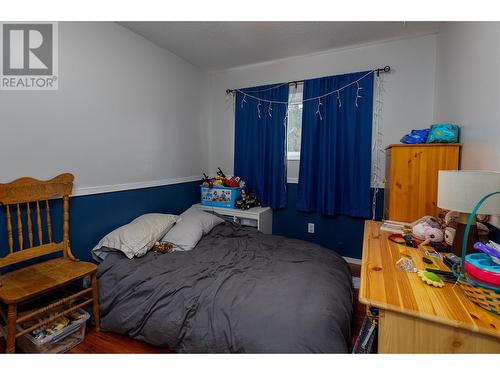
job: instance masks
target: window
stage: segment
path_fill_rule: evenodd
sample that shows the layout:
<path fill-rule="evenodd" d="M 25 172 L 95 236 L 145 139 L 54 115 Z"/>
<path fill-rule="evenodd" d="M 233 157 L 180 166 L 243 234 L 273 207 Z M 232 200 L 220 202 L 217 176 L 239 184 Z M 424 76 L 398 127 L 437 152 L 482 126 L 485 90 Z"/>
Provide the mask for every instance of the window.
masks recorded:
<path fill-rule="evenodd" d="M 303 83 L 291 83 L 289 89 L 289 98 L 288 96 L 289 109 L 287 127 L 287 160 L 299 160 L 300 158 L 301 135 L 302 113 Z"/>

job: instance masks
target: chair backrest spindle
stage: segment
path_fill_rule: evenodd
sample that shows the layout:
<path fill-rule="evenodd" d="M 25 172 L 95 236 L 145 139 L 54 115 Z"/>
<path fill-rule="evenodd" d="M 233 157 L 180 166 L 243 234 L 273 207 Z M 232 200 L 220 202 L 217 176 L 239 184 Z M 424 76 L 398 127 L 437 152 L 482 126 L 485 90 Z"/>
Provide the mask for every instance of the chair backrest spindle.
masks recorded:
<path fill-rule="evenodd" d="M 19 203 L 16 204 L 17 212 L 16 210 L 17 216 L 17 227 L 18 237 L 19 249 L 22 250 L 24 249 L 23 245 L 23 230 L 22 223 L 21 212 Z"/>
<path fill-rule="evenodd" d="M 37 220 L 38 238 L 39 245 L 43 245 L 43 231 L 41 219 L 40 206 L 39 201 L 36 201 L 36 206 Z"/>
<path fill-rule="evenodd" d="M 28 201 L 26 204 L 27 218 L 28 232 L 28 236 L 30 247 L 33 247 L 33 238 L 32 223 L 30 205 Z"/>
<path fill-rule="evenodd" d="M 14 249 L 13 244 L 13 237 L 12 226 L 10 209 L 10 205 L 6 205 L 6 216 L 7 230 L 9 249 L 9 253 L 13 253 Z"/>
<path fill-rule="evenodd" d="M 46 202 L 46 208 L 47 226 L 49 243 L 52 242 L 52 223 L 50 209 L 49 201 L 47 199 Z"/>

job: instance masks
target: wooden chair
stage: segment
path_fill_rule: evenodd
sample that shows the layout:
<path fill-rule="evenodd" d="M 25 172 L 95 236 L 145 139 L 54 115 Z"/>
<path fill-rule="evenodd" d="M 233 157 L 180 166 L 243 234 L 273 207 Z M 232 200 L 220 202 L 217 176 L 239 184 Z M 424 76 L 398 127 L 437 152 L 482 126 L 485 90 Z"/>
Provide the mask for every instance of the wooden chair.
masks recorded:
<path fill-rule="evenodd" d="M 6 339 L 6 353 L 15 353 L 15 342 L 17 338 L 61 316 L 93 303 L 93 313 L 97 331 L 99 331 L 99 306 L 95 264 L 78 260 L 71 253 L 69 237 L 69 196 L 72 191 L 74 176 L 66 172 L 46 182 L 27 177 L 21 178 L 6 184 L 0 184 L 0 204 L 5 206 L 5 213 L 9 253 L 0 260 L 0 269 L 53 253 L 62 252 L 62 256 L 31 265 L 0 275 L 0 300 L 7 308 L 7 314 L 0 308 L 0 314 L 7 323 L 6 330 L 0 325 Z M 91 276 L 91 287 L 84 289 L 23 315 L 19 315 L 19 306 L 82 278 Z M 49 200 L 63 197 L 62 241 L 56 243 L 53 237 L 53 228 Z M 16 333 L 16 325 L 33 319 L 50 312 L 49 316 L 30 327 Z M 60 312 L 53 312 L 57 307 Z M 34 233 L 34 225 L 38 231 Z M 68 308 L 70 302 L 74 303 Z M 23 221 L 27 228 L 23 227 Z"/>

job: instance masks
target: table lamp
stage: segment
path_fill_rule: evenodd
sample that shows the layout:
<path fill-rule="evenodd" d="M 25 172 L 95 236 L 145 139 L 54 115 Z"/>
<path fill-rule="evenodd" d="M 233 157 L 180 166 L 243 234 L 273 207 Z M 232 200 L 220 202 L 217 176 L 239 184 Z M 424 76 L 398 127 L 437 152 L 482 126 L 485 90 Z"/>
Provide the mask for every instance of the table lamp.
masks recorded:
<path fill-rule="evenodd" d="M 456 231 L 452 247 L 452 252 L 458 256 L 462 256 L 462 245 L 464 240 L 464 233 L 467 221 L 476 204 L 485 196 L 493 192 L 500 191 L 500 172 L 477 170 L 462 170 L 458 171 L 438 171 L 438 191 L 437 206 L 443 209 L 459 212 Z M 496 195 L 485 201 L 478 210 L 476 214 L 484 214 L 491 215 L 500 214 L 500 195 Z M 478 234 L 475 218 L 473 218 L 472 225 L 467 240 L 470 249 L 474 243 L 478 241 Z"/>

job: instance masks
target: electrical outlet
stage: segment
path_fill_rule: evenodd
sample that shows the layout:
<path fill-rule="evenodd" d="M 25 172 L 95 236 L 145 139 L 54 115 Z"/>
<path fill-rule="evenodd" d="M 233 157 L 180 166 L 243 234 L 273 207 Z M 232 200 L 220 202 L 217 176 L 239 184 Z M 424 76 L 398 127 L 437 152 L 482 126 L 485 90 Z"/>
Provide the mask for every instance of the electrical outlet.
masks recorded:
<path fill-rule="evenodd" d="M 315 224 L 313 223 L 308 223 L 308 233 L 315 233 Z"/>

